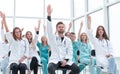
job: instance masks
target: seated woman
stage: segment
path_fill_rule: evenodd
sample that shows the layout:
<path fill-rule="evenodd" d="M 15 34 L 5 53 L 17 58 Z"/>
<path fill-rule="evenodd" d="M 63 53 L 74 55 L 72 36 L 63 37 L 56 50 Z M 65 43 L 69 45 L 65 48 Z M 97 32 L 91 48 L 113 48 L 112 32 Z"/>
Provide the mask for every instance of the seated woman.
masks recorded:
<path fill-rule="evenodd" d="M 107 68 L 108 70 L 108 74 L 117 74 L 117 70 L 116 72 L 117 68 L 116 70 L 116 65 L 113 54 L 113 49 L 110 42 L 106 32 L 105 31 L 104 27 L 101 25 L 97 27 L 96 33 L 96 37 L 93 37 L 92 31 L 91 28 L 91 18 L 92 17 L 88 16 L 88 31 L 87 29 L 88 36 L 94 46 L 94 47 L 96 51 L 96 62 L 97 66 L 101 67 L 102 68 Z M 96 71 L 100 71 L 98 72 L 97 73 L 99 74 L 100 72 L 101 71 L 99 70 Z"/>
<path fill-rule="evenodd" d="M 1 24 L 1 40 L 3 41 L 0 41 L 0 68 L 3 74 L 6 74 L 6 70 L 9 60 L 8 54 L 10 50 L 9 48 L 9 44 L 7 39 L 6 38 L 5 34 L 4 34 L 3 21 L 2 23 L 3 19 L 1 22 L 2 26 Z"/>
<path fill-rule="evenodd" d="M 22 33 L 20 28 L 19 27 L 15 27 L 13 30 L 12 35 L 8 28 L 6 21 L 6 20 L 5 16 L 2 12 L 1 15 L 3 22 L 6 32 L 6 36 L 9 44 L 10 44 L 11 53 L 9 59 L 9 63 L 11 71 L 12 69 L 12 74 L 18 74 L 18 69 L 20 72 L 20 74 L 25 74 L 26 72 L 25 71 L 27 68 L 27 59 L 29 55 L 29 47 L 27 39 L 23 38 L 22 37 Z"/>
<path fill-rule="evenodd" d="M 38 40 L 37 44 L 38 50 L 39 48 L 41 62 L 43 67 L 43 74 L 48 74 L 47 67 L 49 56 L 49 52 L 48 54 L 49 49 L 48 40 L 47 42 L 46 33 L 46 27 L 44 25 L 44 33 L 45 33 L 41 38 L 41 44 Z"/>
<path fill-rule="evenodd" d="M 29 60 L 30 70 L 30 74 L 31 74 L 31 71 L 34 71 L 34 74 L 38 74 L 38 64 L 40 61 L 39 55 L 38 55 L 36 47 L 37 42 L 39 34 L 40 22 L 39 20 L 38 23 L 38 27 L 36 28 L 35 29 L 36 34 L 33 40 L 33 36 L 31 31 L 27 31 L 25 36 L 27 39 L 29 43 Z"/>
<path fill-rule="evenodd" d="M 83 26 L 83 22 L 81 22 L 80 27 L 78 34 L 78 43 L 80 54 L 79 58 L 77 59 L 80 59 L 80 63 L 79 68 L 80 66 L 80 71 L 82 71 L 85 67 L 86 66 L 90 64 L 90 56 L 91 50 L 91 46 L 88 40 L 87 34 L 85 32 L 81 33 L 81 30 Z"/>
<path fill-rule="evenodd" d="M 43 68 L 43 72 L 44 74 L 48 74 L 47 69 L 48 59 L 49 55 L 48 57 L 49 52 L 48 54 L 49 48 L 49 46 L 48 45 L 46 36 L 42 36 L 41 39 L 41 43 L 39 42 L 37 42 L 37 45 L 39 49 L 40 53 L 40 57 Z"/>

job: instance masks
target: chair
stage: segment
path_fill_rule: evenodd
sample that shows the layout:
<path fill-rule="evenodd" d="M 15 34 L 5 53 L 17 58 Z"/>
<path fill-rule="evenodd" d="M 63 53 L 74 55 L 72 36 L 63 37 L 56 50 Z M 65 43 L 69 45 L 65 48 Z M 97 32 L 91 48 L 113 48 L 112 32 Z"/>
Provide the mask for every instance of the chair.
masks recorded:
<path fill-rule="evenodd" d="M 38 66 L 39 71 L 38 69 L 39 72 L 37 73 L 41 74 L 43 73 L 42 70 L 42 65 L 40 63 Z"/>
<path fill-rule="evenodd" d="M 91 65 L 95 67 L 96 72 L 94 73 L 96 74 L 97 71 L 99 74 L 108 74 L 107 69 L 96 65 L 96 54 L 94 49 L 92 50 L 91 51 Z"/>
<path fill-rule="evenodd" d="M 80 62 L 80 58 L 78 58 L 80 56 L 80 52 L 81 51 L 77 50 L 77 59 L 76 62 L 78 66 L 84 67 L 85 68 L 81 71 L 82 73 L 83 74 L 87 74 L 88 70 L 88 66 L 85 66 L 88 64 L 83 64 Z"/>

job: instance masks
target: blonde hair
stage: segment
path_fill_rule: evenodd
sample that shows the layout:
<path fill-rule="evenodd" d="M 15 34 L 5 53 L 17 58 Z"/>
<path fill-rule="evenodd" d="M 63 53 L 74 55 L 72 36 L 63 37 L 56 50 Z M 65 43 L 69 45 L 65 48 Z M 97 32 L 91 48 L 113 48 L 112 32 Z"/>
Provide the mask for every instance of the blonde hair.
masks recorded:
<path fill-rule="evenodd" d="M 33 35 L 31 39 L 30 40 L 30 42 L 28 39 L 29 43 L 32 43 L 34 49 L 36 49 L 36 45 L 34 40 L 33 39 Z M 29 32 L 32 36 L 32 32 L 31 31 L 27 31 L 26 33 L 26 37 L 28 40 L 27 35 Z"/>

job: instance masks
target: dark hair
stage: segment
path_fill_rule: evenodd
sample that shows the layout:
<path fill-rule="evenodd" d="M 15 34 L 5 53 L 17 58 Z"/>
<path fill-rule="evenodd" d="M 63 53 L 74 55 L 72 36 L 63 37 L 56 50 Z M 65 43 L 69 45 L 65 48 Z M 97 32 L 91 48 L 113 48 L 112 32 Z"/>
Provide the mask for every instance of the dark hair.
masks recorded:
<path fill-rule="evenodd" d="M 63 24 L 63 25 L 65 24 L 61 21 L 60 21 L 56 24 L 56 28 L 59 26 L 57 25 Z"/>
<path fill-rule="evenodd" d="M 75 33 L 73 32 L 69 33 L 75 35 Z"/>
<path fill-rule="evenodd" d="M 106 38 L 104 39 L 109 40 L 109 37 L 108 37 L 106 32 L 105 31 L 104 27 L 101 25 L 97 27 L 96 36 L 96 38 L 99 38 L 99 34 L 98 33 L 100 26 L 103 30 L 103 38 Z"/>
<path fill-rule="evenodd" d="M 65 36 L 66 36 L 71 33 L 67 32 L 66 31 Z"/>

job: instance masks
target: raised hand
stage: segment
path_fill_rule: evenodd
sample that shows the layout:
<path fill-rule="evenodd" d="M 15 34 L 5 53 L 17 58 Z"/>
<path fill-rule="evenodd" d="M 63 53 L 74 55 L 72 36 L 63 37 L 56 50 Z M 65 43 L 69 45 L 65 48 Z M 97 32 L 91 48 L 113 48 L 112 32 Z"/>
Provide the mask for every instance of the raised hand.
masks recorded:
<path fill-rule="evenodd" d="M 92 17 L 88 16 L 88 29 L 91 29 L 91 18 Z"/>
<path fill-rule="evenodd" d="M 5 19 L 5 14 L 0 11 L 0 15 L 2 19 Z"/>
<path fill-rule="evenodd" d="M 38 20 L 38 29 L 40 29 L 41 20 Z"/>
<path fill-rule="evenodd" d="M 79 30 L 78 34 L 78 38 L 80 38 L 81 31 L 83 26 L 83 21 L 81 21 Z"/>
<path fill-rule="evenodd" d="M 39 31 L 41 22 L 41 20 L 38 20 L 38 26 L 36 27 L 35 25 L 35 30 L 36 32 Z"/>
<path fill-rule="evenodd" d="M 47 10 L 48 16 L 51 16 L 52 11 L 53 9 L 52 10 L 50 3 L 47 7 Z"/>
<path fill-rule="evenodd" d="M 9 31 L 6 21 L 5 14 L 0 11 L 0 16 L 2 19 L 1 24 L 4 25 L 4 26 L 6 30 L 6 32 L 10 32 Z"/>
<path fill-rule="evenodd" d="M 81 21 L 80 26 L 82 29 L 83 25 L 83 21 Z"/>
<path fill-rule="evenodd" d="M 72 22 L 70 22 L 69 25 L 70 29 L 72 26 Z"/>
<path fill-rule="evenodd" d="M 68 31 L 66 32 L 69 32 L 72 26 L 72 22 L 69 23 Z"/>

